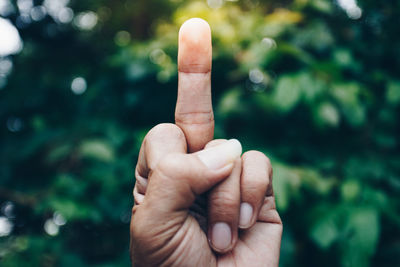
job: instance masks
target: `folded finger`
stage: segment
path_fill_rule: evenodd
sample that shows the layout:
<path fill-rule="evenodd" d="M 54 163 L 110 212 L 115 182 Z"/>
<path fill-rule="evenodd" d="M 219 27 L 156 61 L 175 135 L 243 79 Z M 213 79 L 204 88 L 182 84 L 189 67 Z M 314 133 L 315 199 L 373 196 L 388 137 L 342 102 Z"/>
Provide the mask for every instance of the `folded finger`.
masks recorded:
<path fill-rule="evenodd" d="M 242 155 L 242 171 L 240 183 L 241 193 L 240 215 L 239 224 L 239 228 L 246 229 L 252 227 L 256 221 L 261 208 L 263 206 L 265 197 L 272 191 L 272 168 L 269 160 L 263 153 L 256 151 L 248 151 Z"/>
<path fill-rule="evenodd" d="M 239 210 L 240 204 L 240 185 L 241 159 L 236 159 L 232 172 L 228 178 L 213 188 L 209 194 L 208 201 L 208 209 L 209 227 L 208 234 L 211 247 L 216 251 L 220 253 L 224 253 L 233 249 L 237 241 L 238 235 Z"/>

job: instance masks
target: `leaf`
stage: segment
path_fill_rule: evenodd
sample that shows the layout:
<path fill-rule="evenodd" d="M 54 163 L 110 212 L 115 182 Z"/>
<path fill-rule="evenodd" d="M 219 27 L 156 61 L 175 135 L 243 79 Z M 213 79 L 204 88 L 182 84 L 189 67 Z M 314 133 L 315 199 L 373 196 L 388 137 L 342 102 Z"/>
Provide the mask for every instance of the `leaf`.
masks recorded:
<path fill-rule="evenodd" d="M 331 211 L 327 211 L 324 215 L 320 215 L 319 220 L 315 222 L 311 229 L 311 234 L 310 232 L 311 237 L 317 245 L 323 249 L 328 249 L 333 243 L 333 242 L 337 240 L 340 234 L 339 228 L 336 222 L 337 218 L 339 215 L 336 210 Z"/>
<path fill-rule="evenodd" d="M 334 178 L 330 177 L 323 176 L 323 175 L 315 170 L 310 168 L 298 168 L 294 169 L 299 177 L 301 177 L 301 183 L 302 187 L 306 188 L 313 192 L 317 193 L 321 195 L 326 195 L 330 193 L 334 187 L 335 183 L 336 185 L 336 181 Z"/>
<path fill-rule="evenodd" d="M 386 98 L 388 102 L 388 103 L 392 104 L 397 105 L 400 103 L 400 81 L 393 81 L 389 83 L 387 87 Z"/>
<path fill-rule="evenodd" d="M 370 258 L 374 254 L 376 249 L 380 231 L 380 225 L 378 217 L 378 213 L 375 209 L 366 207 L 349 209 L 349 218 L 345 230 L 347 233 L 347 237 L 343 240 L 342 251 L 343 251 L 342 258 L 342 266 L 369 266 Z"/>
<path fill-rule="evenodd" d="M 323 212 L 316 214 L 316 220 L 311 228 L 310 234 L 313 240 L 323 249 L 328 249 L 336 242 L 342 251 L 342 266 L 368 266 L 369 259 L 375 252 L 380 231 L 380 227 L 377 210 L 373 208 L 364 206 L 350 206 L 342 205 L 338 206 L 322 205 L 318 209 Z"/>
<path fill-rule="evenodd" d="M 113 149 L 109 144 L 104 141 L 100 140 L 87 140 L 83 141 L 79 149 L 80 153 L 80 155 L 84 158 L 92 159 L 106 162 L 110 162 L 114 160 L 115 156 L 114 150 Z"/>
<path fill-rule="evenodd" d="M 333 9 L 333 6 L 331 1 L 325 0 L 312 0 L 311 3 L 312 6 L 319 11 L 329 14 L 332 13 Z"/>
<path fill-rule="evenodd" d="M 71 145 L 67 143 L 66 144 L 62 144 L 53 148 L 48 154 L 47 156 L 47 160 L 49 163 L 53 163 L 64 159 L 65 158 L 70 155 L 72 149 L 72 145 Z"/>
<path fill-rule="evenodd" d="M 361 89 L 359 84 L 352 82 L 351 83 L 339 84 L 334 85 L 332 89 L 332 94 L 338 102 L 338 106 L 342 109 L 341 110 L 349 124 L 355 127 L 360 126 L 365 123 L 366 119 L 366 111 L 364 106 L 361 101 L 360 97 Z"/>
<path fill-rule="evenodd" d="M 235 88 L 228 91 L 228 92 L 224 94 L 219 104 L 218 109 L 218 110 L 221 114 L 222 115 L 226 115 L 232 112 L 237 112 L 242 109 L 240 99 L 242 95 L 241 91 L 239 88 Z"/>
<path fill-rule="evenodd" d="M 281 77 L 278 81 L 274 93 L 273 97 L 274 103 L 282 112 L 287 112 L 294 108 L 300 99 L 301 93 L 299 85 L 297 81 L 293 75 L 287 75 Z"/>
<path fill-rule="evenodd" d="M 273 184 L 277 203 L 278 209 L 285 210 L 288 208 L 290 201 L 293 196 L 294 191 L 298 190 L 300 186 L 300 178 L 296 172 L 291 169 L 287 166 L 278 163 L 274 163 L 274 175 Z"/>
<path fill-rule="evenodd" d="M 304 101 L 309 105 L 314 105 L 315 101 L 326 91 L 326 86 L 324 82 L 320 79 L 319 78 L 314 76 L 311 72 L 305 71 L 307 72 L 300 72 L 297 79 L 302 92 Z"/>
<path fill-rule="evenodd" d="M 317 108 L 316 116 L 317 122 L 321 125 L 327 125 L 332 127 L 336 127 L 339 125 L 340 119 L 340 115 L 336 107 L 332 104 L 328 102 L 322 102 Z"/>
<path fill-rule="evenodd" d="M 63 215 L 67 220 L 87 219 L 90 218 L 95 211 L 88 206 L 71 199 L 61 199 L 58 198 L 54 199 L 50 199 L 50 201 L 45 205 L 53 211 L 56 211 Z"/>
<path fill-rule="evenodd" d="M 276 9 L 275 12 L 269 15 L 264 19 L 267 23 L 271 23 L 290 24 L 295 24 L 301 22 L 303 19 L 303 15 L 300 13 L 292 11 L 285 9 Z"/>
<path fill-rule="evenodd" d="M 356 180 L 351 180 L 347 181 L 342 184 L 340 189 L 341 191 L 342 198 L 347 201 L 350 201 L 355 199 L 359 196 L 361 191 L 361 187 L 358 181 Z"/>

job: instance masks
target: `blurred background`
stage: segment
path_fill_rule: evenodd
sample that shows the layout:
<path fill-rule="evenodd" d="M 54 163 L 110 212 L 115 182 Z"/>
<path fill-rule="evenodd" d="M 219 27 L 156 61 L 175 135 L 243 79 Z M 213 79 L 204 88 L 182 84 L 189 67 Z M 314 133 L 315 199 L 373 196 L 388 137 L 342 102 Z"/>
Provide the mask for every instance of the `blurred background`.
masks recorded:
<path fill-rule="evenodd" d="M 0 266 L 129 266 L 129 227 L 135 166 L 141 142 L 147 131 L 160 122 L 173 122 L 177 85 L 177 39 L 179 27 L 187 18 L 202 17 L 210 23 L 213 33 L 213 99 L 216 121 L 216 138 L 238 138 L 246 149 L 260 149 L 271 158 L 274 168 L 274 183 L 278 209 L 285 223 L 280 266 L 400 266 L 400 151 L 399 147 L 400 73 L 400 0 L 211 0 L 193 1 L 171 0 L 0 0 Z"/>

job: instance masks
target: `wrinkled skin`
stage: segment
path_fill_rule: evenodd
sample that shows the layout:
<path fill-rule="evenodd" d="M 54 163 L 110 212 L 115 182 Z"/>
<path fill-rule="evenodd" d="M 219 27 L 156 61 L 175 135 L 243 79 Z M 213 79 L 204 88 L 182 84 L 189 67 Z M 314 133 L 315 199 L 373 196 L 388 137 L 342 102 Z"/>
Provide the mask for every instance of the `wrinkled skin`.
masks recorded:
<path fill-rule="evenodd" d="M 272 183 L 272 168 L 269 160 L 263 153 L 256 151 L 248 151 L 241 156 L 241 144 L 235 140 L 213 140 L 214 124 L 211 100 L 211 35 L 209 26 L 205 21 L 198 19 L 191 19 L 182 26 L 180 31 L 178 64 L 179 72 L 178 98 L 175 116 L 176 124 L 161 124 L 156 126 L 146 135 L 141 148 L 135 173 L 136 181 L 134 191 L 135 205 L 132 210 L 131 229 L 131 252 L 132 266 L 278 266 L 282 229 L 282 222 L 276 209 Z M 251 213 L 245 211 L 243 203 L 249 204 Z M 225 225 L 215 230 L 220 223 Z"/>

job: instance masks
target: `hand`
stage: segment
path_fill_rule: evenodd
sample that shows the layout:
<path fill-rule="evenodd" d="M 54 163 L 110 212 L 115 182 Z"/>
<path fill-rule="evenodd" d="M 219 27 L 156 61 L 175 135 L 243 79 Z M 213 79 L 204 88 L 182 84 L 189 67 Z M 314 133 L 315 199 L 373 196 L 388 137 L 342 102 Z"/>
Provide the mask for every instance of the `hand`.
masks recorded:
<path fill-rule="evenodd" d="M 213 140 L 214 124 L 211 100 L 211 32 L 207 23 L 199 19 L 191 19 L 183 24 L 180 30 L 178 64 L 179 76 L 178 97 L 175 116 L 176 124 L 161 124 L 155 127 L 146 135 L 141 148 L 135 173 L 136 181 L 134 191 L 135 205 L 132 211 L 131 228 L 131 257 L 133 266 L 278 266 L 282 227 L 281 220 L 275 208 L 275 202 L 272 187 L 272 169 L 268 158 L 260 152 L 255 151 L 245 152 L 241 158 L 241 144 L 236 140 Z M 200 227 L 201 222 L 206 222 L 208 226 L 207 235 Z M 203 214 L 207 208 L 207 214 Z"/>

